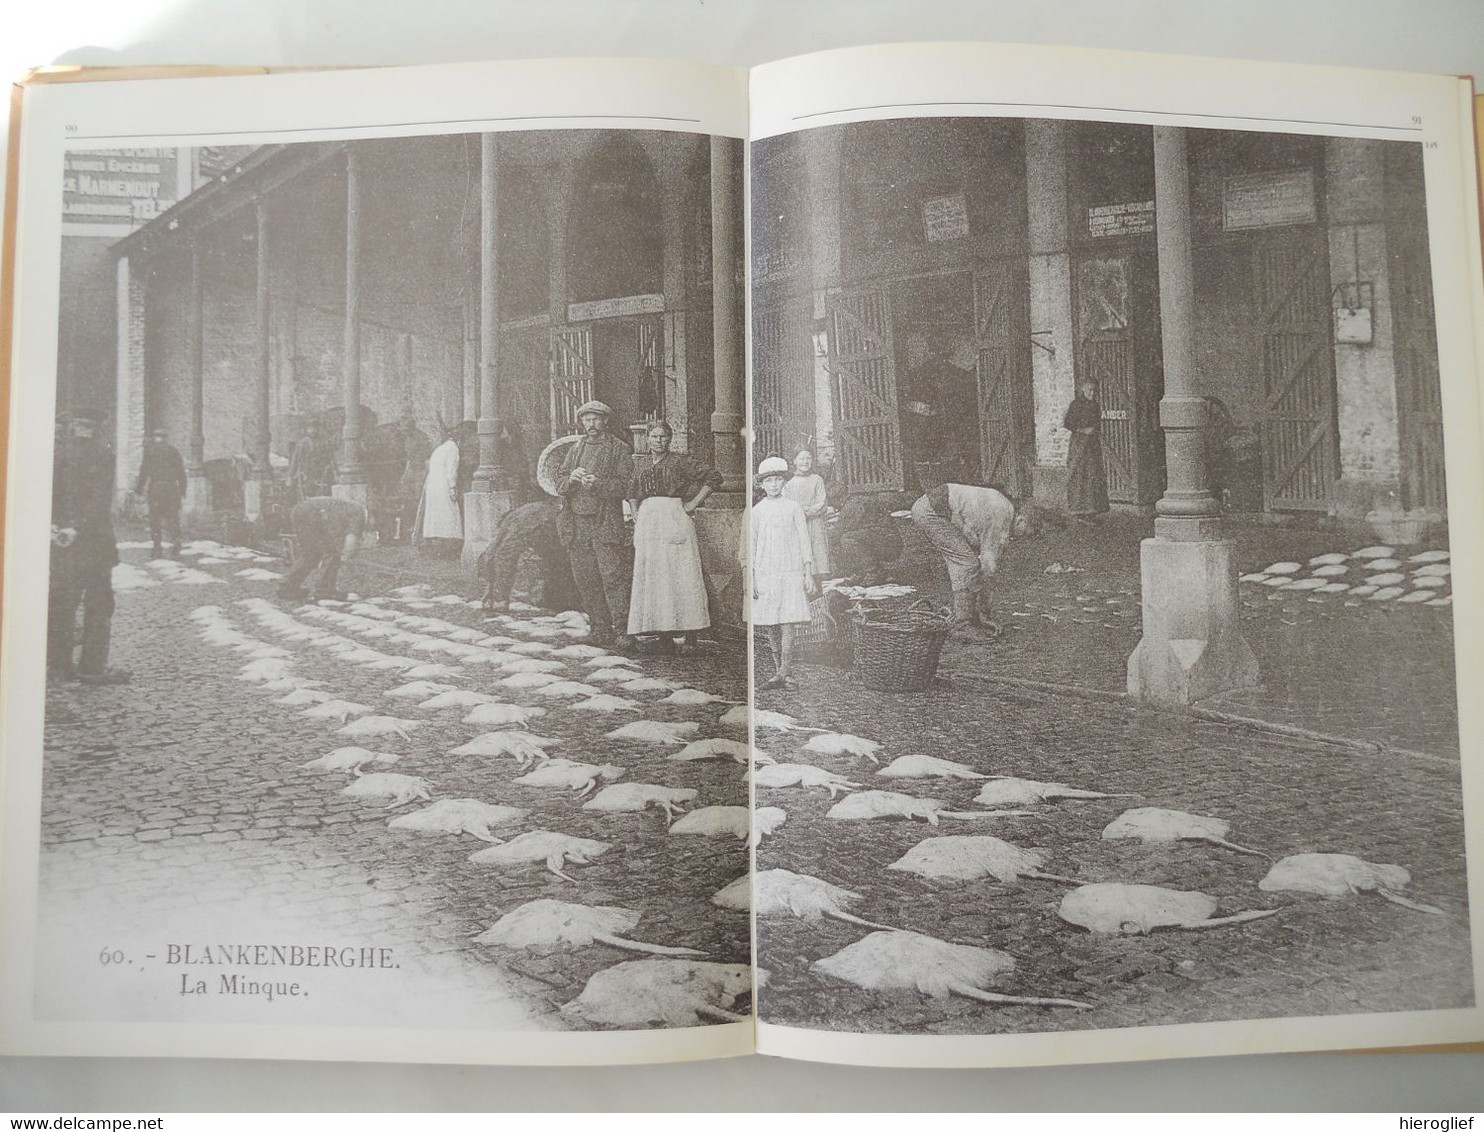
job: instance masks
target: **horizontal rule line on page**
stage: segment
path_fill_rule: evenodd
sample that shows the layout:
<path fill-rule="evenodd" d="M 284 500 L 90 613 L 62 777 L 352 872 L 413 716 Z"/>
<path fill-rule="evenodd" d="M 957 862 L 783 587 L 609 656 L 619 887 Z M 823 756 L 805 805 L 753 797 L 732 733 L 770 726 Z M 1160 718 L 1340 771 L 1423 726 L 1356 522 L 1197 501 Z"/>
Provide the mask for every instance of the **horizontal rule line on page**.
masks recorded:
<path fill-rule="evenodd" d="M 462 125 L 483 122 L 548 121 L 584 120 L 620 120 L 673 122 L 700 124 L 700 118 L 648 115 L 601 114 L 571 114 L 567 115 L 539 115 L 428 120 L 362 124 L 351 126 L 315 126 L 288 128 L 259 128 L 235 130 L 200 130 L 169 132 L 135 132 L 102 134 L 80 134 L 68 135 L 68 141 L 93 140 L 115 140 L 132 138 L 213 137 L 268 134 L 272 135 L 321 132 L 340 130 L 392 129 L 416 126 L 439 125 Z"/>
<path fill-rule="evenodd" d="M 1424 127 L 1417 125 L 1396 125 L 1254 116 L 1148 110 L 1117 107 L 1030 102 L 974 101 L 951 101 L 868 105 L 838 108 L 793 116 L 792 121 L 798 121 L 823 116 L 881 109 L 905 109 L 930 107 L 973 106 L 1016 108 L 1040 108 L 1120 113 L 1187 118 L 1201 118 L 1213 120 L 1283 123 L 1302 125 L 1421 132 Z"/>

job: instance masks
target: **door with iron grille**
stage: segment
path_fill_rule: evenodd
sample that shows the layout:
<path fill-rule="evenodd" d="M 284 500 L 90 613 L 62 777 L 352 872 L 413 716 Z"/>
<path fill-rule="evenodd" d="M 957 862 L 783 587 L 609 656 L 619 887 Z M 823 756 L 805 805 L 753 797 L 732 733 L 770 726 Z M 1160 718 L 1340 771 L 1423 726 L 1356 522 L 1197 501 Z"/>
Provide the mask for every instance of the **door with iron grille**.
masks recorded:
<path fill-rule="evenodd" d="M 1322 511 L 1332 509 L 1338 472 L 1338 435 L 1332 335 L 1328 252 L 1323 233 L 1307 229 L 1266 234 L 1253 243 L 1253 274 L 1260 343 L 1259 364 L 1263 396 L 1261 415 L 1265 507 L 1271 510 Z"/>
<path fill-rule="evenodd" d="M 890 299 L 882 289 L 833 296 L 830 303 L 830 367 L 835 388 L 836 418 L 835 439 L 837 467 L 849 489 L 856 492 L 902 490 L 903 484 L 900 439 L 900 419 L 897 396 Z"/>
<path fill-rule="evenodd" d="M 1077 348 L 1075 367 L 1077 383 L 1090 380 L 1096 384 L 1101 414 L 1099 434 L 1105 467 L 1109 501 L 1132 504 L 1149 502 L 1143 491 L 1143 450 L 1141 394 L 1137 369 L 1133 277 L 1140 264 L 1130 255 L 1084 257 L 1077 265 Z"/>
<path fill-rule="evenodd" d="M 974 309 L 979 403 L 981 483 L 999 486 L 1016 498 L 1030 495 L 1030 465 L 1033 442 L 1032 396 L 1030 387 L 1029 334 L 1026 323 L 1027 287 L 1022 274 L 1005 263 L 979 271 L 974 278 Z"/>
<path fill-rule="evenodd" d="M 814 365 L 812 311 L 808 300 L 783 301 L 754 309 L 752 430 L 755 461 L 773 453 L 789 458 L 810 439 L 814 431 L 813 393 Z"/>
<path fill-rule="evenodd" d="M 550 334 L 550 372 L 549 415 L 552 439 L 580 432 L 577 409 L 593 397 L 593 357 L 591 328 L 586 326 L 554 328 Z"/>

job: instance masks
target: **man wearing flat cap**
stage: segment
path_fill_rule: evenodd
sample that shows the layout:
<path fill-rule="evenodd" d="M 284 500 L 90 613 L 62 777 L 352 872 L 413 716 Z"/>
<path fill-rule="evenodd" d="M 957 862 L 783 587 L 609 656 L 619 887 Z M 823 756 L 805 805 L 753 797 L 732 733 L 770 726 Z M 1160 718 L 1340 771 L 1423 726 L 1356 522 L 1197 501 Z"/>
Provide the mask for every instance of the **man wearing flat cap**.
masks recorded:
<path fill-rule="evenodd" d="M 629 537 L 623 514 L 623 501 L 632 495 L 633 463 L 631 447 L 606 431 L 613 411 L 601 401 L 588 401 L 576 413 L 584 435 L 571 446 L 555 478 L 562 504 L 557 523 L 558 537 L 569 556 L 573 578 L 582 597 L 594 642 L 623 649 L 632 643 L 624 632 L 627 626 L 630 583 L 627 541 Z"/>

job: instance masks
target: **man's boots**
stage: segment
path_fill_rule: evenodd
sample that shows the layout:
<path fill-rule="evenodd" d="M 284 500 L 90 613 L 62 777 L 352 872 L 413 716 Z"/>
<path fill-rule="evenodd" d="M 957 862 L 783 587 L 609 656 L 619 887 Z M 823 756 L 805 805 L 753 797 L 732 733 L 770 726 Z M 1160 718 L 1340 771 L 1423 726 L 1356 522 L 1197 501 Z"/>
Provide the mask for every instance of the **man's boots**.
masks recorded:
<path fill-rule="evenodd" d="M 998 633 L 987 632 L 981 627 L 976 596 L 966 591 L 955 591 L 952 596 L 952 633 L 955 638 L 971 642 L 983 642 L 993 639 Z"/>

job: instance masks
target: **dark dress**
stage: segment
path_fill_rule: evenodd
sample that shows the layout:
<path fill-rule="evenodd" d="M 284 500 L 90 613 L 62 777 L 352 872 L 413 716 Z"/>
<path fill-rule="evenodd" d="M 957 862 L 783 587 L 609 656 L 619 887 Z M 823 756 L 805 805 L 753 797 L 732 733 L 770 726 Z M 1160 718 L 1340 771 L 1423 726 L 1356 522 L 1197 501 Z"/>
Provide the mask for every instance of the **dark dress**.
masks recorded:
<path fill-rule="evenodd" d="M 1090 515 L 1106 513 L 1109 509 L 1106 475 L 1099 432 L 1101 413 L 1099 405 L 1078 395 L 1072 402 L 1064 418 L 1063 426 L 1072 431 L 1068 456 L 1067 510 L 1073 515 Z M 1092 429 L 1085 433 L 1080 429 Z"/>

